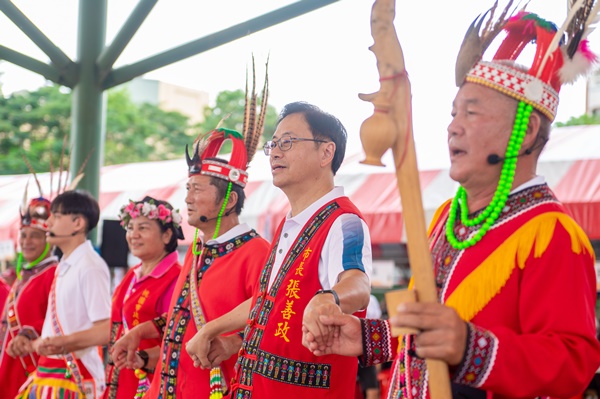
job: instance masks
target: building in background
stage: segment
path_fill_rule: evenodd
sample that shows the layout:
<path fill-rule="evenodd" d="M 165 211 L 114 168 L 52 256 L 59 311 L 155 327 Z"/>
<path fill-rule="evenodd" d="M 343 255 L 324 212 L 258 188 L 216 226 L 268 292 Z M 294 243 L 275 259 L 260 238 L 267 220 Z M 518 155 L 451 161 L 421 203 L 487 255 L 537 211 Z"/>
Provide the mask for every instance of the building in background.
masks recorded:
<path fill-rule="evenodd" d="M 596 70 L 593 74 L 590 75 L 587 80 L 586 99 L 586 113 L 589 115 L 593 115 L 600 114 L 600 70 Z"/>
<path fill-rule="evenodd" d="M 124 85 L 131 97 L 131 100 L 136 104 L 149 103 L 157 106 L 166 111 L 176 111 L 189 117 L 191 124 L 201 123 L 204 119 L 203 112 L 209 101 L 209 93 L 175 85 L 155 80 L 143 78 L 136 78 Z"/>

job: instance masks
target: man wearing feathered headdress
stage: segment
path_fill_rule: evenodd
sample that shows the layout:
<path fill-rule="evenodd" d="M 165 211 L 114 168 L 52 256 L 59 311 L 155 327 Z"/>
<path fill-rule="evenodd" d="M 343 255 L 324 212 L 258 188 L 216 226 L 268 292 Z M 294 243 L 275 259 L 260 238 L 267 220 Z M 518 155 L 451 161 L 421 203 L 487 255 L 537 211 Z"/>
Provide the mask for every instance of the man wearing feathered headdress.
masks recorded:
<path fill-rule="evenodd" d="M 17 278 L 9 291 L 6 305 L 2 307 L 2 323 L 0 330 L 0 381 L 3 381 L 0 398 L 13 399 L 29 374 L 35 370 L 39 357 L 37 353 L 32 353 L 31 342 L 40 335 L 45 318 L 49 295 L 58 259 L 52 255 L 51 247 L 46 238 L 46 233 L 48 229 L 46 222 L 50 214 L 50 201 L 42 197 L 32 199 L 28 205 L 25 199 L 20 211 L 21 221 L 19 233 L 19 246 L 21 250 L 18 255 L 16 269 Z"/>
<path fill-rule="evenodd" d="M 587 47 L 588 28 L 599 9 L 595 2 L 579 0 L 575 4 L 566 23 L 560 28 L 536 15 L 522 11 L 511 17 L 508 6 L 497 22 L 492 21 L 496 5 L 489 11 L 490 20 L 481 31 L 485 16 L 477 19 L 467 33 L 457 63 L 457 83 L 459 90 L 453 103 L 452 120 L 448 128 L 448 144 L 451 163 L 450 176 L 461 184 L 455 197 L 439 208 L 430 227 L 430 242 L 440 303 L 409 303 L 400 305 L 391 325 L 416 329 L 419 333 L 401 336 L 389 398 L 426 398 L 429 393 L 425 358 L 442 360 L 450 365 L 453 396 L 463 398 L 498 398 L 571 397 L 581 394 L 600 364 L 600 345 L 595 334 L 596 280 L 594 270 L 594 252 L 587 237 L 550 190 L 543 177 L 535 174 L 539 155 L 549 137 L 551 124 L 556 114 L 560 86 L 585 71 L 595 59 Z M 326 325 L 341 326 L 340 340 L 325 350 L 309 345 L 317 353 L 338 353 L 361 356 L 362 362 L 375 363 L 389 360 L 395 351 L 390 344 L 390 322 L 377 320 L 361 320 L 347 316 L 323 319 Z M 482 61 L 482 55 L 494 37 L 502 30 L 507 34 L 491 61 Z M 514 63 L 525 46 L 533 42 L 536 51 L 530 68 Z"/>
<path fill-rule="evenodd" d="M 230 336 L 237 346 L 216 362 L 215 366 L 209 370 L 194 368 L 194 360 L 185 351 L 186 345 L 206 323 L 228 312 L 252 296 L 253 288 L 262 268 L 269 244 L 248 225 L 238 221 L 245 201 L 244 188 L 248 181 L 248 165 L 254 154 L 261 134 L 267 106 L 267 82 L 265 82 L 260 115 L 256 115 L 257 99 L 253 89 L 245 109 L 244 135 L 229 129 L 217 128 L 196 143 L 192 158 L 187 154 L 189 176 L 186 200 L 188 211 L 188 223 L 196 228 L 196 236 L 186 255 L 180 276 L 175 287 L 169 314 L 151 323 L 141 323 L 113 345 L 112 357 L 118 367 L 140 367 L 136 353 L 140 339 L 163 338 L 160 351 L 145 350 L 151 357 L 145 360 L 150 368 L 156 363 L 155 376 L 145 398 L 183 398 L 194 397 L 216 399 L 222 397 L 232 376 L 241 337 L 237 334 Z M 220 148 L 227 142 L 231 143 L 232 152 L 228 161 L 219 156 Z M 206 242 L 202 242 L 197 230 L 203 231 Z"/>

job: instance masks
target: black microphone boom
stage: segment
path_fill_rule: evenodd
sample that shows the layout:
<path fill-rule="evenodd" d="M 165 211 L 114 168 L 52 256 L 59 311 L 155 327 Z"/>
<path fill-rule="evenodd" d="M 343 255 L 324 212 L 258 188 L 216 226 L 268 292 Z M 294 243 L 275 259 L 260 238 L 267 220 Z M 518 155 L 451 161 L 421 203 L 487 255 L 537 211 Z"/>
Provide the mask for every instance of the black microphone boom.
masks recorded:
<path fill-rule="evenodd" d="M 205 223 L 209 221 L 218 219 L 218 215 L 217 217 L 209 218 L 207 216 L 201 215 L 199 218 L 199 220 L 203 223 Z M 236 208 L 231 208 L 229 211 L 225 212 L 226 213 L 222 216 L 229 216 L 229 214 Z"/>
<path fill-rule="evenodd" d="M 80 232 L 78 231 L 74 231 L 73 233 L 69 234 L 59 235 L 52 232 L 49 232 L 49 236 L 52 237 L 59 237 L 57 238 L 64 237 L 71 237 L 76 235 Z"/>
<path fill-rule="evenodd" d="M 503 158 L 496 154 L 490 154 L 487 159 L 488 164 L 493 165 L 495 165 L 503 161 L 506 158 Z"/>

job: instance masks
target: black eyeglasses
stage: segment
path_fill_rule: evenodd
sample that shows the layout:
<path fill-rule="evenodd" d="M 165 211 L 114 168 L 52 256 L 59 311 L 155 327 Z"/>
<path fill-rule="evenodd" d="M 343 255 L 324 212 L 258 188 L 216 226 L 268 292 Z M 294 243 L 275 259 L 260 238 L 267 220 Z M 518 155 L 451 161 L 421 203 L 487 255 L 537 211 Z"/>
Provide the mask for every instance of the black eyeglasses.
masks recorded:
<path fill-rule="evenodd" d="M 293 141 L 309 141 L 322 143 L 326 143 L 328 141 L 316 139 L 298 138 L 290 137 L 286 137 L 279 140 L 272 140 L 265 143 L 263 147 L 265 155 L 269 156 L 272 151 L 277 145 L 281 151 L 287 151 L 291 149 Z"/>

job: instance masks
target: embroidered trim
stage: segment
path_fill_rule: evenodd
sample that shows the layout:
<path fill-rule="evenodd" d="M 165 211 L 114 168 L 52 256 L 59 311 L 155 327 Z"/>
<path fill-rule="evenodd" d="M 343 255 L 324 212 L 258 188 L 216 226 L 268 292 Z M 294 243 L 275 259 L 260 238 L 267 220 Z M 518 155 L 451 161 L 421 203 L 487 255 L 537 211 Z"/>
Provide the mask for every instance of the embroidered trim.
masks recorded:
<path fill-rule="evenodd" d="M 164 334 L 162 349 L 161 362 L 160 388 L 158 398 L 161 399 L 175 399 L 176 393 L 177 378 L 180 354 L 182 352 L 183 338 L 190 320 L 191 313 L 190 306 L 190 273 L 188 275 L 180 293 Z M 208 245 L 204 247 L 201 258 L 198 263 L 202 265 L 197 272 L 197 286 L 199 286 L 203 275 L 216 258 L 226 255 L 234 251 L 250 240 L 259 236 L 253 229 L 251 231 L 239 236 L 235 237 L 228 241 L 217 245 Z M 193 261 L 199 261 L 195 257 Z M 191 270 L 195 270 L 194 266 Z"/>
<path fill-rule="evenodd" d="M 72 377 L 81 393 L 83 399 L 85 399 L 86 395 L 86 391 L 84 385 L 83 386 L 84 379 L 78 364 L 74 352 L 69 352 L 63 355 L 66 364 L 67 370 L 65 373 L 65 378 L 68 379 Z M 56 299 L 56 286 L 59 273 L 59 269 L 57 266 L 49 297 L 51 304 L 50 308 L 51 320 L 51 325 L 53 333 L 57 336 L 63 336 L 64 334 L 58 318 Z"/>
<path fill-rule="evenodd" d="M 332 365 L 325 363 L 317 363 L 301 362 L 291 359 L 282 357 L 260 350 L 256 354 L 258 361 L 254 363 L 253 372 L 270 379 L 284 383 L 312 388 L 323 388 L 328 389 L 330 385 L 330 377 L 332 370 Z"/>
<path fill-rule="evenodd" d="M 363 355 L 359 357 L 360 365 L 363 366 L 374 365 L 390 361 L 393 357 L 391 345 L 391 339 L 389 321 L 374 319 L 360 319 L 362 333 Z"/>
<path fill-rule="evenodd" d="M 481 386 L 487 378 L 493 366 L 498 348 L 498 339 L 490 332 L 486 330 L 480 329 L 471 323 L 467 323 L 468 331 L 466 354 L 462 362 L 457 368 L 454 379 L 454 382 L 465 385 L 476 387 Z"/>
<path fill-rule="evenodd" d="M 34 328 L 30 327 L 23 327 L 17 334 L 18 336 L 22 336 L 32 341 L 38 338 L 39 334 L 36 332 Z"/>
<path fill-rule="evenodd" d="M 259 295 L 255 304 L 250 313 L 248 322 L 244 331 L 244 339 L 235 368 L 236 375 L 235 379 L 240 381 L 234 385 L 232 397 L 246 399 L 251 398 L 252 392 L 238 385 L 252 387 L 252 375 L 256 367 L 257 357 L 253 354 L 257 352 L 263 337 L 264 329 L 274 305 L 274 300 L 287 274 L 297 258 L 303 251 L 314 234 L 323 224 L 340 206 L 336 202 L 332 202 L 321 210 L 311 221 L 309 225 L 303 230 L 285 258 L 269 292 L 271 299 L 267 298 L 267 288 L 274 262 L 279 239 L 279 235 L 260 277 Z M 252 359 L 246 356 L 252 354 Z M 243 389 L 244 395 L 239 395 Z"/>
<path fill-rule="evenodd" d="M 117 395 L 118 383 L 119 378 L 120 370 L 114 367 L 114 363 L 110 354 L 109 353 L 108 360 L 108 366 L 106 369 L 106 381 L 107 399 L 115 399 Z M 122 323 L 117 322 L 113 322 L 111 326 L 109 345 L 109 349 L 113 347 L 122 330 Z"/>
<path fill-rule="evenodd" d="M 152 322 L 157 330 L 161 336 L 164 335 L 166 328 L 167 323 L 166 322 L 166 315 L 162 315 L 164 316 L 159 316 L 152 319 Z"/>

